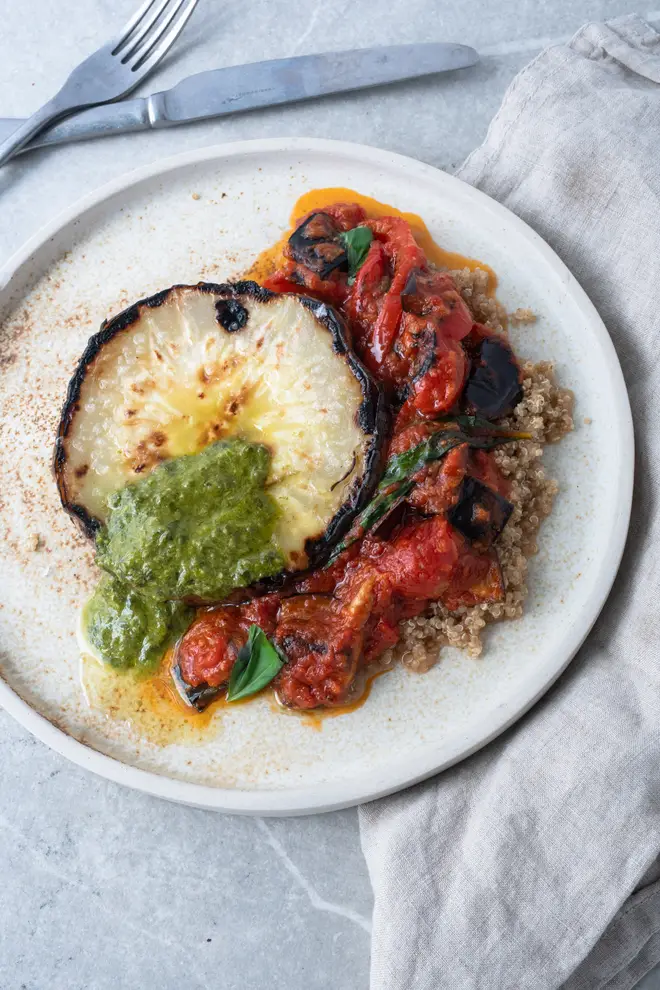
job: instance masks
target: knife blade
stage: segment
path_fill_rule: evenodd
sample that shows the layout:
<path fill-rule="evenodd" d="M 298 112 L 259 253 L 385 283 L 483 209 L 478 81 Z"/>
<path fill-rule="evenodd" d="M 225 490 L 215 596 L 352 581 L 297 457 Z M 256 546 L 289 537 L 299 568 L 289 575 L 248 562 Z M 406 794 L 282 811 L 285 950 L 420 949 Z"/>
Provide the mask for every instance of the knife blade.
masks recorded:
<path fill-rule="evenodd" d="M 71 116 L 41 134 L 25 149 L 108 135 L 163 127 L 371 87 L 472 66 L 479 60 L 478 52 L 467 46 L 450 43 L 420 43 L 300 56 L 209 70 L 187 77 L 170 89 L 142 98 L 136 98 L 91 108 Z M 0 119 L 0 141 L 23 122 L 17 118 Z"/>

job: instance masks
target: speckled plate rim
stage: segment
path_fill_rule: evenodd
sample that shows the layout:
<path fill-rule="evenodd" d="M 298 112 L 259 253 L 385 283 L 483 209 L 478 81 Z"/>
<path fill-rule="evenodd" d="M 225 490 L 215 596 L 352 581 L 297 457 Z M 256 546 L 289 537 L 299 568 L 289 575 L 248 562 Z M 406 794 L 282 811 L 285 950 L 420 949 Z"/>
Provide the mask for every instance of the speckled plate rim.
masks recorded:
<path fill-rule="evenodd" d="M 411 181 L 416 177 L 435 184 L 440 192 L 473 204 L 527 243 L 551 276 L 560 279 L 563 288 L 597 336 L 609 376 L 612 424 L 617 433 L 623 460 L 615 480 L 617 509 L 608 543 L 603 549 L 597 578 L 578 621 L 568 630 L 553 662 L 532 671 L 526 681 L 475 730 L 466 731 L 453 739 L 451 749 L 443 754 L 419 750 L 379 771 L 339 782 L 274 790 L 226 789 L 191 783 L 136 768 L 99 752 L 73 738 L 24 702 L 0 676 L 0 705 L 37 738 L 78 765 L 112 781 L 164 799 L 228 813 L 282 816 L 326 812 L 370 801 L 405 788 L 450 767 L 486 745 L 513 724 L 535 704 L 562 673 L 583 642 L 604 605 L 617 572 L 627 536 L 632 497 L 634 464 L 634 436 L 629 400 L 616 352 L 603 322 L 581 286 L 551 248 L 531 228 L 502 205 L 453 176 L 411 158 L 364 145 L 320 139 L 284 138 L 235 142 L 188 152 L 136 169 L 80 199 L 36 233 L 0 270 L 0 305 L 11 292 L 13 280 L 40 249 L 74 222 L 82 223 L 85 213 L 109 198 L 145 180 L 203 162 L 272 153 L 350 155 L 364 164 L 397 169 Z"/>

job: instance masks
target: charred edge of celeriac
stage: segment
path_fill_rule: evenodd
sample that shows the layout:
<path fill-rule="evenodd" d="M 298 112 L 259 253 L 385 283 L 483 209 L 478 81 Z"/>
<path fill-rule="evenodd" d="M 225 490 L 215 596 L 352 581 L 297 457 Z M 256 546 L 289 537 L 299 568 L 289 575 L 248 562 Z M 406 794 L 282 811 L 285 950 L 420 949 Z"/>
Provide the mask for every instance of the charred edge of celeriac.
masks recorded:
<path fill-rule="evenodd" d="M 321 535 L 307 540 L 305 547 L 310 567 L 316 566 L 326 559 L 335 543 L 347 532 L 356 513 L 361 510 L 373 494 L 382 470 L 389 424 L 389 417 L 383 390 L 372 378 L 353 352 L 348 328 L 336 311 L 326 304 L 307 296 L 297 296 L 299 300 L 331 334 L 334 351 L 343 357 L 360 386 L 363 398 L 357 414 L 357 424 L 363 434 L 372 437 L 365 451 L 364 470 L 361 477 L 355 480 L 343 503 Z M 89 538 L 94 538 L 101 523 L 82 506 L 71 501 L 67 493 L 64 469 L 67 459 L 66 440 L 75 415 L 79 410 L 80 393 L 88 370 L 103 347 L 118 334 L 130 328 L 140 317 L 143 306 L 152 309 L 163 304 L 172 292 L 182 289 L 192 289 L 224 298 L 248 297 L 262 303 L 268 303 L 279 295 L 250 280 L 241 280 L 233 283 L 199 283 L 195 285 L 177 284 L 133 304 L 108 321 L 103 321 L 98 332 L 90 338 L 69 384 L 57 432 L 53 462 L 53 469 L 62 506 Z"/>
<path fill-rule="evenodd" d="M 326 560 L 333 547 L 348 531 L 355 515 L 365 506 L 373 494 L 383 470 L 386 447 L 385 440 L 389 431 L 389 416 L 383 389 L 371 376 L 352 350 L 352 343 L 347 325 L 334 309 L 316 299 L 300 296 L 300 300 L 331 333 L 334 351 L 344 357 L 361 388 L 363 398 L 357 414 L 357 423 L 363 434 L 372 436 L 366 451 L 363 475 L 355 480 L 344 501 L 320 537 L 306 542 L 305 549 L 311 567 L 317 566 Z"/>

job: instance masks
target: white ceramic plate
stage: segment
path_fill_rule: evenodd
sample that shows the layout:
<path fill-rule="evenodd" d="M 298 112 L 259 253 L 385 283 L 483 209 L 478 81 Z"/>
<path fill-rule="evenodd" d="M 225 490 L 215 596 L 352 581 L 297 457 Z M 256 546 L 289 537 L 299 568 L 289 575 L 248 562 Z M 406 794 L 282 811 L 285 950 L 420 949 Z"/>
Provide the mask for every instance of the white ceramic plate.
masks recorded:
<path fill-rule="evenodd" d="M 578 649 L 605 601 L 620 560 L 628 525 L 633 475 L 633 435 L 628 400 L 616 355 L 604 325 L 574 278 L 548 246 L 520 220 L 481 193 L 442 172 L 408 158 L 349 143 L 286 139 L 237 143 L 186 154 L 137 171 L 84 199 L 31 240 L 0 274 L 3 439 L 0 467 L 3 540 L 0 555 L 0 703 L 36 736 L 73 761 L 108 778 L 169 799 L 230 812 L 286 814 L 327 810 L 373 799 L 428 776 L 473 753 L 517 719 L 547 690 Z M 292 206 L 302 191 L 323 186 L 345 186 L 423 216 L 436 240 L 447 248 L 484 260 L 499 273 L 501 298 L 509 309 L 528 305 L 540 316 L 537 323 L 512 333 L 520 355 L 555 360 L 560 382 L 576 391 L 576 431 L 544 456 L 561 489 L 552 517 L 544 525 L 529 577 L 530 594 L 524 619 L 491 627 L 481 661 L 450 650 L 431 672 L 420 677 L 400 669 L 377 680 L 367 703 L 355 712 L 323 721 L 322 731 L 273 710 L 266 699 L 219 712 L 202 743 L 184 740 L 162 747 L 135 733 L 128 723 L 90 708 L 81 687 L 75 629 L 78 607 L 95 579 L 89 551 L 60 507 L 50 473 L 52 442 L 67 381 L 87 339 L 106 315 L 175 282 L 220 281 L 238 274 L 285 229 Z M 34 550 L 36 537 L 44 538 L 44 549 Z"/>

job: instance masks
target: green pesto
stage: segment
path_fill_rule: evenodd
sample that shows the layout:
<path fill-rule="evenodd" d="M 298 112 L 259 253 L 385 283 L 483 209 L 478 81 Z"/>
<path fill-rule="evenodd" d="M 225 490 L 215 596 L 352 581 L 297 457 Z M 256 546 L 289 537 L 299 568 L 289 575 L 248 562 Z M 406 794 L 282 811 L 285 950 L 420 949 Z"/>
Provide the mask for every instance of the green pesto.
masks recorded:
<path fill-rule="evenodd" d="M 112 494 L 108 501 L 109 514 L 107 525 L 97 534 L 97 564 L 142 593 L 161 600 L 186 598 L 212 602 L 222 600 L 230 591 L 279 572 L 286 562 L 273 536 L 277 513 L 276 504 L 265 488 L 271 457 L 266 447 L 236 439 L 214 443 L 199 453 L 180 457 L 162 463 L 145 479 Z"/>
<path fill-rule="evenodd" d="M 124 670 L 131 668 L 146 673 L 153 672 L 157 667 L 165 651 L 185 630 L 192 620 L 194 613 L 193 609 L 181 602 L 162 602 L 141 596 L 121 581 L 109 575 L 103 577 L 85 608 L 83 620 L 88 641 L 99 656 L 112 666 Z"/>
<path fill-rule="evenodd" d="M 231 591 L 280 572 L 286 563 L 273 535 L 277 512 L 276 504 L 265 488 L 271 457 L 266 447 L 238 439 L 218 442 L 197 453 L 176 458 L 159 465 L 148 477 L 113 494 L 108 501 L 108 524 L 98 532 L 96 561 L 107 573 L 85 608 L 84 623 L 89 642 L 104 659 L 117 668 L 153 670 L 169 645 L 183 633 L 194 613 L 181 599 L 220 601 Z"/>

